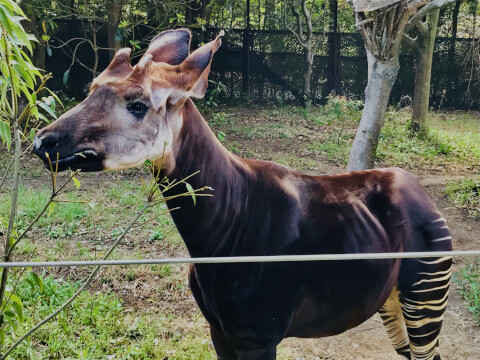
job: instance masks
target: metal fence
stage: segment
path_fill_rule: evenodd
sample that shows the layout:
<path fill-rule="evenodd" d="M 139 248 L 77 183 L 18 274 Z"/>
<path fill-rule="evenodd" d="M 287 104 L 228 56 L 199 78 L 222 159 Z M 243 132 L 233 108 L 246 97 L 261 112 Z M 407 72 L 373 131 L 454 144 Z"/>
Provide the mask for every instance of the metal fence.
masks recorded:
<path fill-rule="evenodd" d="M 247 98 L 259 102 L 293 102 L 298 99 L 302 88 L 304 65 L 302 49 L 294 35 L 287 31 L 252 30 L 248 31 L 232 29 L 226 31 L 222 46 L 215 56 L 210 79 L 222 82 L 228 90 L 217 99 L 224 102 L 237 103 Z M 363 40 L 358 34 L 348 33 L 316 33 L 315 40 L 316 49 L 313 69 L 312 88 L 312 96 L 315 102 L 324 102 L 331 92 L 352 98 L 363 99 L 367 78 L 367 63 Z M 480 56 L 475 56 L 474 45 L 478 48 L 478 39 L 437 38 L 433 60 L 431 94 L 431 107 L 438 108 L 480 109 Z M 62 91 L 81 100 L 85 95 L 85 88 L 94 76 L 87 68 L 92 68 L 97 60 L 97 70 L 101 71 L 108 65 L 109 57 L 107 50 L 98 50 L 96 59 L 91 46 L 86 42 L 78 46 L 76 53 L 78 61 L 73 64 L 66 87 L 62 82 L 64 73 L 71 66 L 71 56 L 79 40 L 72 42 L 60 49 L 53 48 L 52 56 L 47 55 L 46 69 L 54 74 L 54 80 L 50 87 Z M 392 91 L 391 103 L 396 104 L 406 96 L 413 97 L 415 60 L 412 50 L 403 47 L 400 59 L 401 69 L 396 83 Z M 89 31 L 80 22 L 66 21 L 60 24 L 55 38 L 65 41 L 83 33 L 83 37 L 90 37 Z M 204 31 L 193 29 L 194 36 L 192 48 L 212 39 L 218 34 L 219 29 L 208 29 Z M 148 42 L 153 35 L 149 29 L 139 27 L 134 37 L 143 42 L 142 48 L 146 48 Z M 106 34 L 100 31 L 96 35 L 96 45 L 106 47 Z M 61 45 L 59 41 L 53 40 L 53 45 Z"/>

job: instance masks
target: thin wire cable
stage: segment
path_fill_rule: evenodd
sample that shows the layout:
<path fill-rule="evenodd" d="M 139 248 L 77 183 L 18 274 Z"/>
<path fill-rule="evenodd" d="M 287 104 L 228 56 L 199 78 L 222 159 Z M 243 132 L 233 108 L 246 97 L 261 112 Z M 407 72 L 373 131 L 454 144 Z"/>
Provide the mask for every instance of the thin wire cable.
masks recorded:
<path fill-rule="evenodd" d="M 280 262 L 313 261 L 329 261 L 352 260 L 371 260 L 438 257 L 453 256 L 480 256 L 480 250 L 473 250 L 469 251 L 446 251 L 424 252 L 363 253 L 345 254 L 325 254 L 303 255 L 251 256 L 213 257 L 185 258 L 164 258 L 142 259 L 104 260 L 69 261 L 29 262 L 0 262 L 0 268 L 42 267 L 69 267 L 76 266 L 80 267 L 91 266 L 145 265 L 148 264 L 177 264 L 181 263 L 190 264 L 204 264 L 237 263 Z"/>

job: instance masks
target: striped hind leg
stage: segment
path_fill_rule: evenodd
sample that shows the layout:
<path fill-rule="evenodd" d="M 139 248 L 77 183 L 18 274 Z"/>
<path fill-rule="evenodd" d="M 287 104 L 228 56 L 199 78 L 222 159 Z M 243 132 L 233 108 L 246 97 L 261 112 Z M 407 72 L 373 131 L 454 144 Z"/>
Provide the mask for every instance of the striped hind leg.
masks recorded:
<path fill-rule="evenodd" d="M 452 257 L 442 257 L 438 258 L 408 259 L 404 260 L 406 267 L 410 271 L 414 272 L 409 278 L 413 280 L 409 285 L 402 281 L 399 297 L 410 342 L 410 356 L 412 360 L 440 360 L 440 355 L 438 351 L 439 338 L 440 332 L 448 297 L 451 273 L 452 271 L 451 267 Z"/>
<path fill-rule="evenodd" d="M 397 353 L 405 358 L 410 359 L 410 351 L 408 334 L 399 298 L 399 292 L 397 288 L 394 288 L 391 294 L 379 312 L 386 330 L 388 336 L 393 346 Z"/>

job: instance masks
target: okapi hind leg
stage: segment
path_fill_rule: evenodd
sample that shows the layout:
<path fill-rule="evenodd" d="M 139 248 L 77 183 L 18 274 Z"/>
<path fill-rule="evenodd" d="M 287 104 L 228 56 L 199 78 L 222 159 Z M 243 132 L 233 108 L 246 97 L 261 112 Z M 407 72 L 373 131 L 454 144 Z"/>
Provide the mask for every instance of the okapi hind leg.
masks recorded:
<path fill-rule="evenodd" d="M 394 348 L 399 355 L 407 359 L 410 359 L 410 354 L 409 339 L 400 301 L 399 296 L 399 292 L 397 288 L 394 288 L 388 299 L 379 311 L 379 313 L 382 319 L 388 336 Z"/>
<path fill-rule="evenodd" d="M 452 257 L 441 257 L 439 258 L 404 259 L 401 265 L 410 271 L 415 272 L 409 274 L 410 284 L 405 284 L 405 279 L 401 280 L 400 292 L 399 296 L 410 342 L 410 354 L 412 360 L 441 360 L 438 347 L 440 331 L 447 303 L 450 283 Z"/>

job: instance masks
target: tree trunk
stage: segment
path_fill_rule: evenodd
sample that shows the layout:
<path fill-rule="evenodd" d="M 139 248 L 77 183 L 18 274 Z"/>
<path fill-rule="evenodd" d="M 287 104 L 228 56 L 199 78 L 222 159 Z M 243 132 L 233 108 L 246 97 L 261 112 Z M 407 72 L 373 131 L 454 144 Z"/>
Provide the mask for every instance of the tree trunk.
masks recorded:
<path fill-rule="evenodd" d="M 120 41 L 117 39 L 116 35 L 121 16 L 121 11 L 123 4 L 123 0 L 106 0 L 107 20 L 107 37 L 110 59 L 112 59 L 116 51 L 120 49 L 121 45 Z"/>
<path fill-rule="evenodd" d="M 423 28 L 423 30 L 418 30 L 418 34 L 417 41 L 418 47 L 415 52 L 416 64 L 415 85 L 412 117 L 411 124 L 411 130 L 412 134 L 423 136 L 428 132 L 428 128 L 426 118 L 428 113 L 430 90 L 432 62 L 435 40 L 440 9 L 437 9 L 430 12 L 427 16 L 426 23 L 419 23 L 419 28 Z"/>
<path fill-rule="evenodd" d="M 365 92 L 365 104 L 360 123 L 350 154 L 348 166 L 348 171 L 353 171 L 373 168 L 378 141 L 389 99 L 392 88 L 396 80 L 399 69 L 399 57 L 397 52 L 391 60 L 382 62 L 373 56 L 367 48 L 368 72 L 368 83 Z"/>
<path fill-rule="evenodd" d="M 311 41 L 305 45 L 307 45 L 304 50 L 305 62 L 306 68 L 303 77 L 303 102 L 306 104 L 311 101 L 311 82 L 313 70 L 313 63 L 312 48 Z"/>

